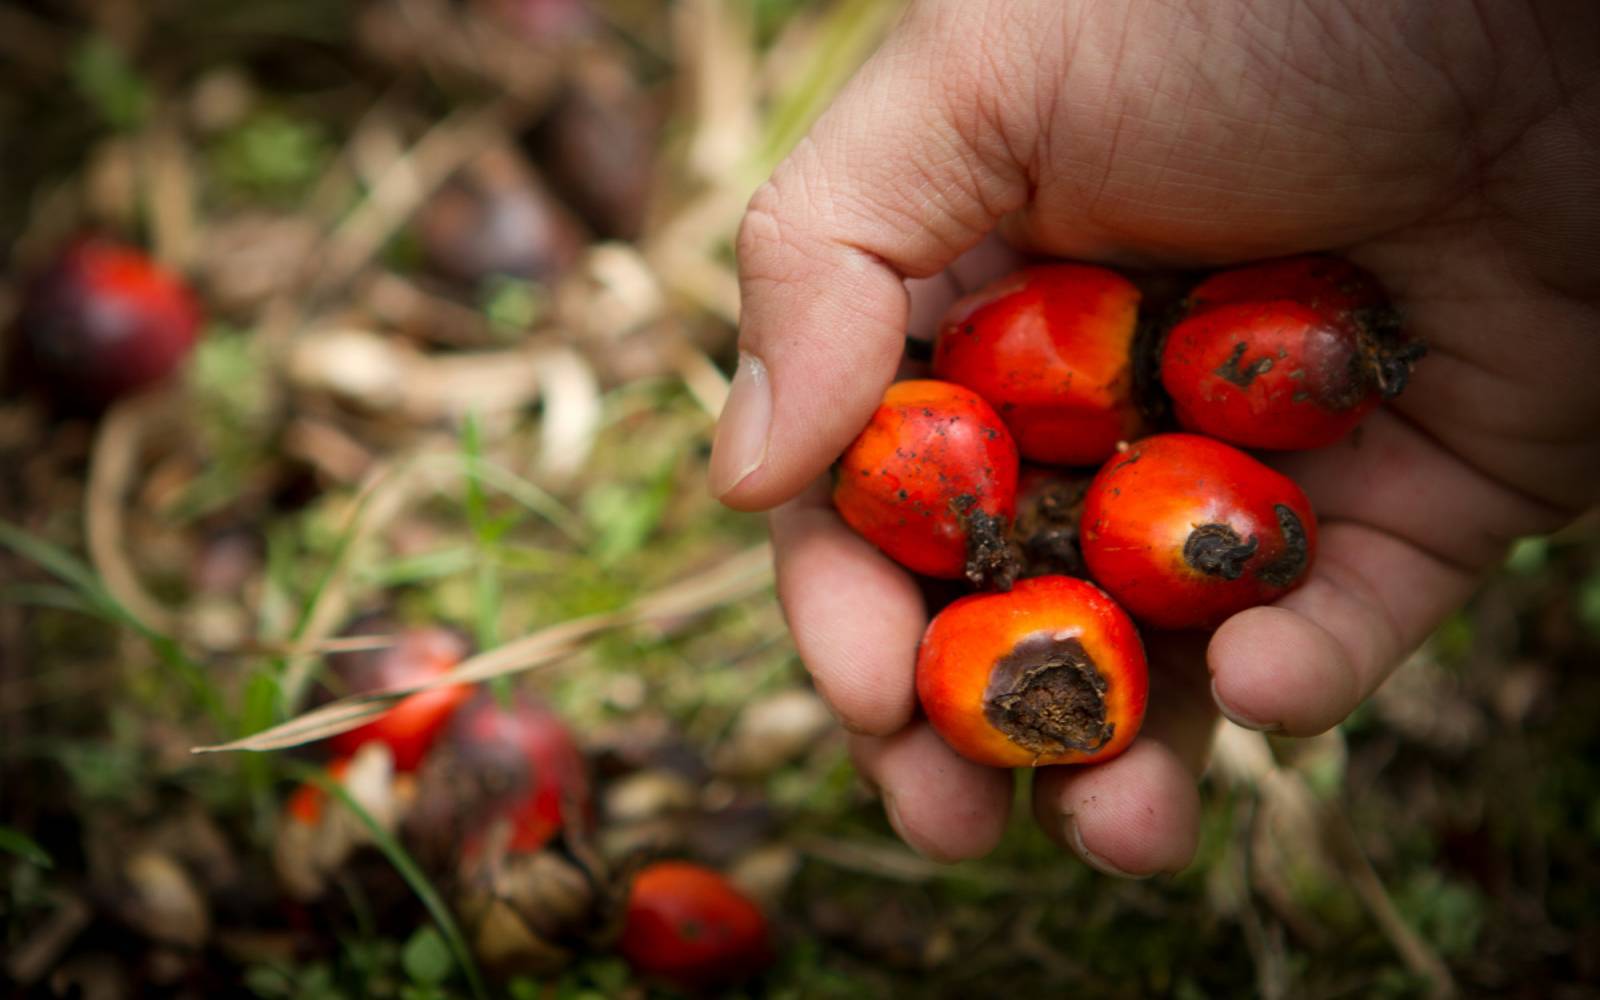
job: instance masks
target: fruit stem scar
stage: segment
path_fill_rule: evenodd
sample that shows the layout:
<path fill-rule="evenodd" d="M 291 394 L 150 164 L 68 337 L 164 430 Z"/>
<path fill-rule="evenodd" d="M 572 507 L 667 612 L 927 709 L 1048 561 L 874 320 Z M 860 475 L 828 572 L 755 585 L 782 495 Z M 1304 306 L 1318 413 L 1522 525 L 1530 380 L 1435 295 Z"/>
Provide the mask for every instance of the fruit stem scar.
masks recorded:
<path fill-rule="evenodd" d="M 1022 569 L 1021 558 L 1007 538 L 1007 523 L 1004 517 L 984 511 L 977 506 L 977 496 L 964 494 L 951 501 L 951 508 L 957 514 L 966 537 L 966 560 L 963 574 L 975 586 L 992 588 L 1004 592 L 1011 589 Z"/>
<path fill-rule="evenodd" d="M 1183 551 L 1185 561 L 1192 568 L 1201 573 L 1231 581 L 1238 579 L 1244 573 L 1245 563 L 1255 554 L 1260 542 L 1254 534 L 1243 540 L 1231 526 L 1219 523 L 1208 523 L 1196 526 L 1186 540 Z"/>
<path fill-rule="evenodd" d="M 1109 685 L 1078 638 L 1040 631 L 1024 638 L 994 664 L 983 698 L 985 719 L 1017 744 L 1039 757 L 1059 754 L 1069 750 L 1092 752 L 1106 745 L 1114 735 L 1116 723 L 1108 721 L 1104 695 Z"/>
<path fill-rule="evenodd" d="M 1365 376 L 1378 390 L 1384 399 L 1393 399 L 1401 393 L 1407 384 L 1413 367 L 1426 353 L 1426 345 L 1421 341 L 1404 339 L 1402 318 L 1398 310 L 1390 306 L 1376 306 L 1353 311 L 1358 337 L 1357 362 L 1365 367 Z"/>
<path fill-rule="evenodd" d="M 1308 559 L 1308 541 L 1302 522 L 1292 509 L 1282 504 L 1276 504 L 1274 509 L 1284 541 L 1284 550 L 1279 556 L 1257 570 L 1256 574 L 1261 580 L 1274 587 L 1287 587 L 1293 584 L 1303 571 Z"/>

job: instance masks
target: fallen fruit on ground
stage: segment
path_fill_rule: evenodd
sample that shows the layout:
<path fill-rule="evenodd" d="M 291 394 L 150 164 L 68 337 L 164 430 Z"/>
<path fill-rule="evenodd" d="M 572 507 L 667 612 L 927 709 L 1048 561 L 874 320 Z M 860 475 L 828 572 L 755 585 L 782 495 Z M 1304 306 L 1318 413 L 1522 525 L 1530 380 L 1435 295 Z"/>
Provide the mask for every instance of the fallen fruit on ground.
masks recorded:
<path fill-rule="evenodd" d="M 461 707 L 421 772 L 417 804 L 407 824 L 436 848 L 471 858 L 490 848 L 501 854 L 529 853 L 545 846 L 568 826 L 586 830 L 592 814 L 592 791 L 586 761 L 568 725 L 558 714 L 526 696 L 517 696 L 505 703 L 486 690 Z"/>
<path fill-rule="evenodd" d="M 1400 394 L 1423 347 L 1403 335 L 1396 312 L 1375 280 L 1352 264 L 1330 257 L 1306 256 L 1261 263 L 1225 271 L 1202 282 L 1189 296 L 1185 317 L 1169 331 L 1161 354 L 1160 377 L 1181 426 L 1243 446 L 1285 450 L 1302 450 L 1329 445 L 1343 437 L 1383 400 Z"/>
<path fill-rule="evenodd" d="M 1167 629 L 1212 628 L 1236 612 L 1277 599 L 1303 582 L 1313 562 L 1316 544 L 1316 522 L 1308 500 L 1296 483 L 1227 443 L 1192 434 L 1164 434 L 1140 440 L 1106 464 L 1093 480 L 1084 501 L 1079 540 L 1092 578 L 1143 623 Z"/>
<path fill-rule="evenodd" d="M 439 626 L 404 627 L 386 618 L 374 616 L 358 619 L 344 631 L 347 636 L 375 636 L 373 646 L 334 653 L 327 656 L 327 687 L 336 695 L 376 692 L 419 685 L 447 673 L 470 652 L 470 642 L 457 630 Z M 472 693 L 472 685 L 453 684 L 420 691 L 403 698 L 381 716 L 357 728 L 329 738 L 328 745 L 336 755 L 349 756 L 368 742 L 381 741 L 391 749 L 396 771 L 415 771 L 461 704 Z"/>
<path fill-rule="evenodd" d="M 100 405 L 166 378 L 180 367 L 195 344 L 203 318 L 199 301 L 180 277 L 159 265 L 139 249 L 100 238 L 84 238 L 70 245 L 31 286 L 19 317 L 30 356 L 42 375 L 77 404 Z"/>
<path fill-rule="evenodd" d="M 770 962 L 772 953 L 766 918 L 757 905 L 717 871 L 685 861 L 666 861 L 647 866 L 634 877 L 619 948 L 636 972 L 690 990 L 733 985 L 758 973 Z"/>
<path fill-rule="evenodd" d="M 901 564 L 926 576 L 1008 586 L 1017 570 L 1004 538 L 1015 511 L 1018 458 L 1010 435 L 992 408 L 968 388 L 932 380 L 917 380 L 892 384 L 868 424 L 841 458 L 832 500 L 847 524 Z"/>
<path fill-rule="evenodd" d="M 1142 420 L 1134 396 L 1133 346 L 1138 325 L 1139 291 L 1129 280 L 1106 268 L 1074 264 L 1053 264 L 1028 268 L 999 280 L 954 304 L 943 319 L 934 351 L 933 372 L 939 378 L 968 386 L 993 405 L 1012 433 L 1021 456 L 1031 461 L 1065 465 L 1093 465 L 1111 455 L 1119 442 L 1137 436 Z"/>
<path fill-rule="evenodd" d="M 1025 767 L 1096 762 L 1114 757 L 1129 746 L 1142 724 L 1148 691 L 1147 667 L 1142 643 L 1130 617 L 1105 593 L 1089 582 L 1060 575 L 1022 579 L 1009 592 L 973 595 L 958 600 L 936 615 L 926 631 L 918 654 L 916 674 L 918 696 L 927 719 L 951 747 L 970 760 L 997 767 Z"/>

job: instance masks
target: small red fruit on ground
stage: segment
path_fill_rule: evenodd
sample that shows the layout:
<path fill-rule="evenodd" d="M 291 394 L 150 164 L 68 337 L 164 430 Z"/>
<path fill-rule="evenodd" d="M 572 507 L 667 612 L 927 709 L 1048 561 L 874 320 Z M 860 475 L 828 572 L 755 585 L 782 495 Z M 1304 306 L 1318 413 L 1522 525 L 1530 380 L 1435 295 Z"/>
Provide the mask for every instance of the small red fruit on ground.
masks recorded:
<path fill-rule="evenodd" d="M 416 801 L 406 819 L 407 835 L 419 856 L 469 869 L 488 859 L 492 867 L 506 856 L 538 852 L 565 831 L 586 836 L 592 821 L 592 792 L 586 760 L 570 729 L 559 715 L 529 698 L 517 696 L 508 705 L 486 690 L 460 708 L 419 773 Z"/>
<path fill-rule="evenodd" d="M 312 781 L 307 781 L 297 786 L 286 801 L 285 814 L 291 819 L 307 827 L 314 827 L 322 821 L 327 802 L 328 794 L 322 786 Z M 342 756 L 329 763 L 325 769 L 334 780 L 342 781 L 349 769 L 350 759 Z"/>
<path fill-rule="evenodd" d="M 970 387 L 995 407 L 1010 429 L 1022 458 L 1047 464 L 1094 465 L 1111 455 L 1119 442 L 1137 436 L 1142 421 L 1134 393 L 1133 346 L 1138 325 L 1139 291 L 1129 280 L 1105 268 L 1072 264 L 1029 267 L 954 303 L 942 323 L 932 361 L 935 376 Z"/>
<path fill-rule="evenodd" d="M 1134 624 L 1109 596 L 1089 582 L 1060 576 L 1021 579 L 1009 593 L 972 595 L 956 601 L 933 618 L 920 645 L 916 675 L 919 700 L 930 722 L 952 748 L 971 760 L 999 768 L 1100 762 L 1123 752 L 1136 736 L 1144 717 L 1148 685 L 1145 654 Z"/>
<path fill-rule="evenodd" d="M 459 631 L 441 627 L 400 628 L 382 618 L 360 619 L 345 631 L 352 635 L 394 633 L 392 639 L 379 647 L 335 653 L 327 656 L 328 686 L 335 695 L 376 692 L 421 684 L 446 673 L 468 654 L 469 642 Z M 370 723 L 330 738 L 329 745 L 335 754 L 348 757 L 369 741 L 383 741 L 392 751 L 395 769 L 404 772 L 417 768 L 444 729 L 458 706 L 471 694 L 472 685 L 455 684 L 426 690 L 407 696 Z"/>
<path fill-rule="evenodd" d="M 99 405 L 165 378 L 182 364 L 196 341 L 202 321 L 202 307 L 184 282 L 137 249 L 99 238 L 85 238 L 71 245 L 31 286 L 19 318 L 30 355 L 42 375 L 79 397 L 78 402 Z"/>
<path fill-rule="evenodd" d="M 1307 256 L 1271 261 L 1219 273 L 1197 286 L 1188 299 L 1187 314 L 1168 334 L 1161 356 L 1161 380 L 1181 426 L 1245 446 L 1289 450 L 1323 447 L 1340 439 L 1383 400 L 1401 392 L 1423 347 L 1401 335 L 1397 316 L 1377 282 L 1364 271 L 1336 258 Z"/>
<path fill-rule="evenodd" d="M 478 851 L 491 826 L 499 822 L 509 823 L 511 833 L 505 847 L 510 854 L 538 851 L 570 824 L 586 829 L 592 809 L 592 796 L 586 760 L 565 721 L 555 712 L 527 698 L 519 698 L 507 707 L 486 691 L 462 709 L 451 726 L 444 743 L 452 756 L 449 769 L 456 781 L 455 793 L 467 801 L 454 811 L 469 827 L 463 838 L 463 854 L 470 857 Z"/>
<path fill-rule="evenodd" d="M 1079 542 L 1092 577 L 1137 618 L 1153 626 L 1172 629 L 1213 627 L 1240 610 L 1275 600 L 1303 582 L 1315 555 L 1316 523 L 1309 501 L 1294 482 L 1230 445 L 1198 435 L 1166 434 L 1140 440 L 1106 464 L 1092 482 L 1084 503 Z"/>
<path fill-rule="evenodd" d="M 990 582 L 1004 589 L 1015 576 L 1015 563 L 1003 538 L 1014 514 L 1019 459 L 1010 435 L 993 409 L 971 390 L 945 382 L 922 380 L 892 384 L 867 426 L 841 457 L 832 500 L 845 522 L 903 566 L 927 576 L 950 579 L 964 576 L 976 583 Z"/>
<path fill-rule="evenodd" d="M 719 873 L 699 865 L 680 861 L 665 861 L 648 866 L 635 877 L 628 901 L 619 949 L 636 972 L 690 990 L 733 985 L 760 972 L 772 960 L 767 921 L 758 906 Z"/>

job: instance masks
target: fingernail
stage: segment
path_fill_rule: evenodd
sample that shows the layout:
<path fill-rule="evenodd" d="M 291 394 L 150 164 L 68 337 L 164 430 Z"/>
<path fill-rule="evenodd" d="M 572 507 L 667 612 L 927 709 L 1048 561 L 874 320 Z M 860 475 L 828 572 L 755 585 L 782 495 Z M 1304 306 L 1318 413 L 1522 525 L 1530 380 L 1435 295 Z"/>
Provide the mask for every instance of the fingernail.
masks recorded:
<path fill-rule="evenodd" d="M 772 397 L 770 384 L 764 363 L 753 355 L 741 352 L 739 363 L 717 425 L 709 468 L 709 480 L 712 493 L 719 498 L 730 492 L 762 464 L 766 456 L 768 435 L 771 421 Z"/>
<path fill-rule="evenodd" d="M 1259 732 L 1268 733 L 1281 731 L 1283 727 L 1281 723 L 1274 722 L 1268 723 L 1255 720 L 1238 712 L 1232 708 L 1218 696 L 1216 680 L 1213 676 L 1211 683 L 1211 692 L 1213 700 L 1221 714 L 1231 722 L 1243 728 Z"/>
<path fill-rule="evenodd" d="M 1103 874 L 1114 877 L 1137 880 L 1148 878 L 1148 875 L 1135 875 L 1122 871 L 1087 848 L 1081 831 L 1074 815 L 1069 813 L 1064 817 L 1066 838 L 1080 858 L 1091 867 Z"/>

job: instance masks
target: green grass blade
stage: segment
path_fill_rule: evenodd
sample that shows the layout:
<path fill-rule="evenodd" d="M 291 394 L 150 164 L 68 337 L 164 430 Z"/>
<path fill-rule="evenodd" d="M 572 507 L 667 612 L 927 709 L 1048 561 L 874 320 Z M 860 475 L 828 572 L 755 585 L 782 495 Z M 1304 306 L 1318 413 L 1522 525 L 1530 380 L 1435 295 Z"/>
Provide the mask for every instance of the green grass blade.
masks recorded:
<path fill-rule="evenodd" d="M 20 831 L 8 826 L 0 826 L 0 851 L 14 855 L 43 868 L 51 868 L 55 865 L 50 855 L 35 841 Z"/>
<path fill-rule="evenodd" d="M 83 603 L 85 612 L 132 629 L 146 639 L 160 660 L 187 684 L 211 717 L 225 731 L 232 731 L 232 721 L 219 693 L 201 666 L 189 658 L 174 639 L 152 628 L 116 599 L 105 587 L 93 569 L 62 547 L 31 535 L 9 521 L 0 519 L 0 544 L 51 573 L 72 586 Z"/>
<path fill-rule="evenodd" d="M 479 1000 L 487 1000 L 488 995 L 480 972 L 463 935 L 443 899 L 416 862 L 396 837 L 382 827 L 354 798 L 342 784 L 320 769 L 302 765 L 296 768 L 306 780 L 313 782 L 340 801 L 362 823 L 377 846 L 423 904 L 450 948 L 452 954 L 468 982 L 472 995 Z"/>

